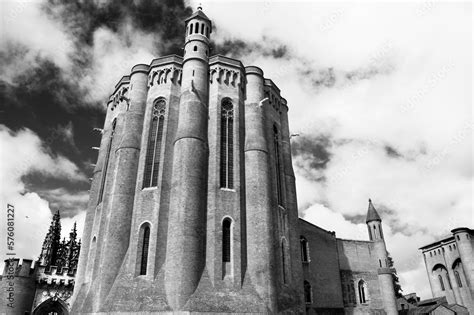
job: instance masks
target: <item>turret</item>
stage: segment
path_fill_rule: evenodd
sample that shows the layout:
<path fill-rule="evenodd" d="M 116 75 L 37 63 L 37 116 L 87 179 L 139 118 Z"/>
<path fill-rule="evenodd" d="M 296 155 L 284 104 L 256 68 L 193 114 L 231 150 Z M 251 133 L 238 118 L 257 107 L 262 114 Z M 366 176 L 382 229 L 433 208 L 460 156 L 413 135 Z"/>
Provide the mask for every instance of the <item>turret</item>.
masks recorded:
<path fill-rule="evenodd" d="M 254 285 L 258 294 L 267 302 L 267 307 L 270 313 L 275 313 L 277 309 L 277 299 L 276 288 L 278 281 L 275 271 L 278 267 L 275 257 L 274 246 L 273 220 L 272 195 L 270 176 L 271 168 L 269 162 L 269 152 L 265 134 L 265 107 L 268 103 L 264 95 L 264 81 L 263 72 L 259 67 L 245 67 L 247 83 L 247 98 L 245 104 L 245 147 L 244 151 L 245 157 L 245 182 L 247 221 L 247 235 L 252 236 L 247 238 L 248 250 L 248 269 L 251 281 Z"/>
<path fill-rule="evenodd" d="M 165 279 L 165 284 L 167 299 L 169 304 L 173 310 L 178 310 L 186 303 L 190 296 L 196 289 L 205 266 L 207 196 L 209 151 L 208 146 L 208 115 L 209 65 L 208 61 L 209 47 L 209 35 L 211 31 L 211 22 L 199 7 L 186 21 L 186 30 L 182 76 L 181 94 L 179 108 L 178 125 L 173 150 L 172 183 L 171 182 L 169 221 Z"/>
<path fill-rule="evenodd" d="M 461 227 L 452 230 L 457 246 L 460 257 L 463 265 L 466 270 L 467 280 L 472 293 L 474 290 L 474 255 L 472 245 L 473 243 L 472 238 L 473 230 L 465 227 Z"/>
<path fill-rule="evenodd" d="M 368 228 L 370 240 L 374 242 L 374 249 L 378 265 L 378 278 L 385 310 L 388 315 L 394 315 L 398 314 L 395 292 L 393 282 L 393 274 L 394 270 L 389 266 L 388 254 L 386 248 L 382 227 L 382 221 L 380 217 L 372 203 L 371 199 L 369 199 L 369 203 L 366 220 Z"/>
<path fill-rule="evenodd" d="M 114 169 L 106 170 L 113 178 L 110 193 L 108 208 L 103 210 L 108 212 L 109 217 L 105 230 L 103 241 L 103 251 L 100 258 L 100 276 L 99 299 L 101 303 L 105 302 L 107 296 L 123 262 L 129 245 L 132 213 L 133 206 L 142 131 L 147 92 L 147 84 L 149 65 L 140 64 L 132 67 L 130 78 L 130 89 L 127 109 L 117 120 L 117 135 L 119 142 L 115 152 L 115 158 Z M 119 123 L 124 124 L 118 127 Z"/>
<path fill-rule="evenodd" d="M 372 203 L 371 199 L 369 199 L 369 203 L 366 221 L 368 227 L 369 237 L 371 241 L 384 241 L 384 238 L 382 228 L 382 221 L 380 217 Z"/>

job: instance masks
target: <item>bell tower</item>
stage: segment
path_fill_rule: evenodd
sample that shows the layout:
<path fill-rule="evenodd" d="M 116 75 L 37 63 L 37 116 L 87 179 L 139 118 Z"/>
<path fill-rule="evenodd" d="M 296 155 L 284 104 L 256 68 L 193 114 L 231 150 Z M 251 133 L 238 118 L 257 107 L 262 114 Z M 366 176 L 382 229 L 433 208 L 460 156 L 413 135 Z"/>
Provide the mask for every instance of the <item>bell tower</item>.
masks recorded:
<path fill-rule="evenodd" d="M 372 203 L 371 199 L 369 199 L 369 205 L 366 219 L 370 240 L 374 242 L 374 249 L 378 262 L 378 278 L 385 310 L 388 315 L 394 315 L 398 314 L 392 275 L 393 269 L 389 267 L 388 255 L 384 238 L 382 227 L 382 221 L 380 217 Z"/>
<path fill-rule="evenodd" d="M 165 279 L 166 296 L 170 305 L 175 311 L 183 307 L 191 295 L 196 289 L 205 266 L 206 249 L 206 228 L 208 169 L 209 152 L 208 141 L 208 126 L 209 108 L 208 104 L 209 86 L 209 36 L 211 32 L 211 22 L 200 7 L 186 21 L 186 28 L 183 63 L 182 68 L 182 80 L 177 129 L 173 149 L 173 161 L 170 200 L 169 231 L 167 247 Z"/>

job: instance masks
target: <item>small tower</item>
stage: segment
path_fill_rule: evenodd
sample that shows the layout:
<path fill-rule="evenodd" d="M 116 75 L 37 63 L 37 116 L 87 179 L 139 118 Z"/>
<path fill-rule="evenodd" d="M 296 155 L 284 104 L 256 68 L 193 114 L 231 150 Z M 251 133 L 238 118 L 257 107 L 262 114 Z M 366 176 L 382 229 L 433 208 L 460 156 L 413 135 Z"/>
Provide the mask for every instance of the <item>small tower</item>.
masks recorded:
<path fill-rule="evenodd" d="M 373 205 L 371 199 L 369 199 L 369 203 L 366 221 L 368 227 L 369 237 L 371 241 L 384 240 L 384 238 L 382 228 L 382 221 L 379 215 Z"/>
<path fill-rule="evenodd" d="M 53 216 L 49 230 L 44 240 L 40 256 L 38 260 L 39 260 L 40 265 L 44 266 L 49 265 L 55 265 L 57 258 L 59 258 L 57 254 L 60 246 L 61 228 L 59 209 Z"/>
<path fill-rule="evenodd" d="M 393 284 L 393 275 L 392 277 L 393 270 L 389 266 L 388 254 L 386 248 L 382 227 L 382 221 L 380 217 L 372 203 L 371 199 L 369 199 L 369 203 L 366 221 L 368 228 L 370 240 L 374 242 L 374 249 L 378 265 L 378 278 L 385 310 L 388 315 L 394 315 L 398 314 L 396 300 L 395 292 Z"/>
<path fill-rule="evenodd" d="M 166 295 L 171 308 L 176 310 L 184 306 L 190 296 L 196 289 L 204 269 L 206 256 L 205 247 L 207 203 L 208 169 L 209 150 L 208 145 L 208 123 L 209 111 L 208 107 L 209 83 L 209 37 L 211 30 L 211 22 L 200 7 L 185 21 L 186 27 L 184 54 L 182 69 L 182 81 L 177 130 L 173 150 L 173 162 L 170 201 L 169 231 L 167 249 L 165 280 Z"/>

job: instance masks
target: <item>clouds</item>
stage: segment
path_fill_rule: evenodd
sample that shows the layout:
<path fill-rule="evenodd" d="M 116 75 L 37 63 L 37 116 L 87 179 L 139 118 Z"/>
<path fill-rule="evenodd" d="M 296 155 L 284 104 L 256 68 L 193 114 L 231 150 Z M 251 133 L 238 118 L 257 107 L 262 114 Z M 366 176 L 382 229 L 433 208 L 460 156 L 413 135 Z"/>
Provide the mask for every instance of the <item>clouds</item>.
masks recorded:
<path fill-rule="evenodd" d="M 406 293 L 415 290 L 425 298 L 429 297 L 417 247 L 434 240 L 456 226 L 472 224 L 472 93 L 471 26 L 471 4 L 429 3 L 303 3 L 261 1 L 256 3 L 215 2 L 203 3 L 204 10 L 213 21 L 213 53 L 222 53 L 241 59 L 245 65 L 259 65 L 280 88 L 289 105 L 290 128 L 301 135 L 292 140 L 300 215 L 313 223 L 335 232 L 339 237 L 367 239 L 364 219 L 369 196 L 383 217 L 387 241 Z M 2 188 L 2 198 L 8 197 L 20 211 L 28 211 L 36 220 L 24 222 L 20 215 L 18 225 L 29 232 L 34 221 L 34 236 L 18 236 L 32 248 L 17 253 L 24 256 L 36 251 L 49 225 L 50 208 L 62 208 L 66 216 L 81 219 L 86 199 L 88 164 L 95 162 L 96 155 L 88 149 L 99 144 L 100 139 L 90 131 L 103 123 L 104 102 L 120 78 L 136 63 L 149 63 L 152 58 L 174 53 L 180 54 L 183 42 L 183 19 L 191 13 L 183 2 L 133 1 L 49 1 L 1 3 L 7 15 L 0 46 L 0 90 L 7 114 L 0 131 L 0 142 L 9 154 L 1 157 L 0 172 L 9 180 Z"/>
<path fill-rule="evenodd" d="M 59 179 L 73 183 L 87 182 L 87 178 L 72 161 L 63 156 L 54 154 L 35 133 L 28 129 L 23 129 L 16 132 L 0 124 L 0 146 L 2 150 L 0 157 L 0 174 L 2 181 L 0 188 L 0 200 L 2 205 L 11 204 L 15 207 L 15 251 L 18 257 L 32 259 L 40 253 L 41 246 L 49 226 L 52 217 L 50 208 L 56 205 L 50 203 L 36 192 L 28 191 L 23 178 L 31 173 L 37 173 L 42 177 Z M 63 190 L 56 192 L 55 199 L 61 206 L 72 196 Z M 0 234 L 5 235 L 6 216 L 2 216 L 0 220 L 1 228 Z M 84 202 L 84 196 L 74 194 L 72 202 L 76 201 Z M 5 244 L 1 243 L 0 252 L 5 253 Z M 83 219 L 81 216 L 76 219 Z"/>
<path fill-rule="evenodd" d="M 424 298 L 429 298 L 428 284 L 418 247 L 435 240 L 457 226 L 474 225 L 472 214 L 473 159 L 472 154 L 472 125 L 471 22 L 471 4 L 428 3 L 321 3 L 261 2 L 249 4 L 228 2 L 224 5 L 203 2 L 203 6 L 217 28 L 213 35 L 214 40 L 241 56 L 245 65 L 257 64 L 279 86 L 288 102 L 291 131 L 300 133 L 300 137 L 292 138 L 292 145 L 300 215 L 318 226 L 335 231 L 338 237 L 366 239 L 365 216 L 367 209 L 367 200 L 370 196 L 383 218 L 388 247 L 394 259 L 405 293 L 416 291 Z M 277 46 L 285 47 L 285 54 L 279 57 L 266 53 Z"/>

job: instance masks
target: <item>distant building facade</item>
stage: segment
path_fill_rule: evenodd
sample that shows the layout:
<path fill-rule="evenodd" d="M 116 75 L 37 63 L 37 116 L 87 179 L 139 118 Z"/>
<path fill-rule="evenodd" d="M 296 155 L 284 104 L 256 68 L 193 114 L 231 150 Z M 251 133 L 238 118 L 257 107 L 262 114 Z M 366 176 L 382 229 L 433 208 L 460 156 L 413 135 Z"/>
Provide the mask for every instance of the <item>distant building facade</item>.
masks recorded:
<path fill-rule="evenodd" d="M 422 252 L 429 280 L 432 293 L 434 298 L 445 296 L 448 304 L 458 304 L 466 307 L 472 315 L 474 312 L 474 301 L 473 297 L 474 287 L 474 269 L 473 236 L 474 230 L 462 227 L 451 230 L 452 235 L 443 239 L 419 248 Z"/>
<path fill-rule="evenodd" d="M 370 201 L 367 217 L 369 241 L 337 239 L 334 232 L 329 232 L 298 218 L 295 181 L 292 165 L 287 101 L 280 95 L 280 89 L 256 66 L 244 67 L 240 61 L 218 55 L 210 57 L 211 20 L 199 9 L 185 21 L 184 56 L 169 56 L 153 60 L 150 65 L 139 64 L 133 67 L 130 74 L 120 80 L 108 102 L 98 158 L 93 175 L 72 308 L 72 314 L 113 314 L 118 312 L 148 314 L 170 313 L 349 314 L 397 314 L 395 294 L 380 217 Z"/>
<path fill-rule="evenodd" d="M 61 225 L 59 211 L 54 216 L 43 244 L 40 256 L 32 268 L 32 260 L 23 259 L 22 265 L 19 259 L 6 260 L 4 270 L 0 282 L 1 291 L 0 314 L 23 315 L 27 314 L 42 315 L 63 315 L 69 313 L 81 243 L 77 239 L 76 224 L 70 233 L 68 241 L 64 238 L 61 242 Z M 8 287 L 13 287 L 13 291 L 6 291 Z M 13 281 L 13 286 L 6 283 Z"/>

